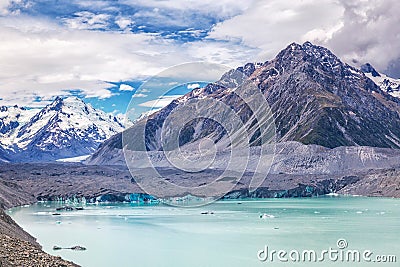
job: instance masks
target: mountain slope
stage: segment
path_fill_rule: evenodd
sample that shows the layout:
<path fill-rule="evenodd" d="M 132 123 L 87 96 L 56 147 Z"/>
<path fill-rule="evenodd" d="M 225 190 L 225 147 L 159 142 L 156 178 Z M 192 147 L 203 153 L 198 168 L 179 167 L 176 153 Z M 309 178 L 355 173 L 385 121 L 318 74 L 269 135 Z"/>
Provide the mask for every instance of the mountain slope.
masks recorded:
<path fill-rule="evenodd" d="M 384 91 L 396 97 L 400 97 L 400 79 L 395 79 L 387 76 L 376 71 L 374 67 L 371 64 L 367 63 L 361 66 L 361 71 L 363 71 L 366 75 L 368 77 L 372 80 Z"/>
<path fill-rule="evenodd" d="M 53 102 L 32 116 L 32 111 L 28 120 L 28 115 L 23 112 L 19 112 L 25 115 L 13 116 L 17 111 L 8 112 L 8 116 L 4 116 L 3 121 L 9 124 L 3 123 L 3 129 L 7 129 L 1 138 L 1 143 L 8 152 L 11 161 L 51 161 L 63 158 L 75 157 L 90 154 L 98 147 L 100 143 L 117 133 L 122 131 L 123 127 L 119 121 L 113 116 L 102 111 L 94 109 L 92 106 L 86 104 L 80 99 L 74 97 L 64 98 L 56 98 Z"/>
<path fill-rule="evenodd" d="M 278 138 L 282 141 L 299 141 L 305 144 L 316 144 L 331 148 L 341 146 L 366 146 L 400 148 L 400 119 L 399 114 L 400 100 L 384 92 L 360 71 L 342 62 L 329 50 L 307 42 L 303 45 L 293 44 L 278 54 L 277 58 L 266 64 L 251 76 L 263 92 L 275 115 Z M 273 69 L 277 73 L 270 74 Z"/>
<path fill-rule="evenodd" d="M 27 123 L 28 123 L 33 116 L 41 110 L 39 109 L 27 109 L 22 107 L 14 106 L 11 107 L 3 106 L 0 109 L 0 145 L 4 148 L 12 151 L 19 148 L 15 143 L 16 136 L 22 127 Z"/>
<path fill-rule="evenodd" d="M 400 148 L 400 100 L 383 91 L 361 71 L 343 63 L 328 49 L 307 42 L 302 45 L 293 43 L 279 53 L 276 58 L 261 65 L 249 64 L 227 73 L 215 84 L 210 84 L 204 88 L 195 90 L 176 100 L 160 111 L 137 123 L 126 131 L 125 136 L 130 137 L 128 150 L 159 150 L 164 148 L 160 136 L 163 125 L 171 114 L 178 110 L 183 110 L 194 103 L 198 103 L 197 107 L 181 115 L 195 112 L 203 117 L 182 125 L 178 123 L 184 118 L 174 117 L 175 125 L 181 129 L 179 137 L 180 145 L 194 143 L 203 138 L 210 138 L 218 145 L 226 146 L 227 132 L 217 121 L 226 121 L 226 114 L 215 105 L 204 105 L 209 99 L 213 104 L 216 100 L 228 106 L 239 115 L 252 146 L 260 145 L 262 137 L 270 131 L 260 132 L 260 118 L 255 118 L 252 109 L 237 95 L 247 91 L 248 95 L 259 89 L 271 108 L 275 121 L 277 142 L 297 141 L 307 144 L 315 144 L 331 148 L 342 146 L 370 146 L 386 148 Z M 97 156 L 106 155 L 105 151 L 116 153 L 122 147 L 120 135 L 116 135 L 102 145 L 92 158 L 95 162 Z M 164 131 L 173 132 L 172 125 L 165 125 Z M 244 73 L 248 78 L 238 77 L 237 71 Z M 238 127 L 232 126 L 235 132 L 244 131 Z M 140 137 L 143 133 L 145 128 L 144 143 Z M 237 88 L 237 84 L 244 84 Z"/>
<path fill-rule="evenodd" d="M 1 106 L 0 109 L 0 162 L 9 162 L 14 153 L 18 150 L 18 146 L 14 142 L 15 138 L 19 131 L 40 109 L 27 109 L 22 107 L 14 106 L 6 107 L 8 106 Z"/>

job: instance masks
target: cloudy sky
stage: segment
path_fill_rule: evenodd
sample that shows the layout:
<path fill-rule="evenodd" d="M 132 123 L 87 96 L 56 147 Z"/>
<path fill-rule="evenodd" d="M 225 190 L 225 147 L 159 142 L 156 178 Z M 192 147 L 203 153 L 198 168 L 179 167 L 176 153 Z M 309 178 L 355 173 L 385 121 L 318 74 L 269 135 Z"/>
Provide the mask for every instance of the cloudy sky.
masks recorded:
<path fill-rule="evenodd" d="M 400 2 L 396 0 L 252 0 L 245 1 L 229 0 L 61 0 L 0 0 L 0 105 L 43 106 L 56 96 L 76 95 L 109 112 L 123 112 L 136 89 L 147 79 L 170 67 L 181 63 L 202 61 L 235 67 L 248 62 L 269 60 L 290 43 L 309 41 L 328 47 L 345 61 L 353 65 L 368 62 L 372 63 L 379 71 L 400 77 L 400 18 Z M 149 96 L 148 92 L 136 92 L 136 98 Z M 151 100 L 143 98 L 143 103 Z"/>

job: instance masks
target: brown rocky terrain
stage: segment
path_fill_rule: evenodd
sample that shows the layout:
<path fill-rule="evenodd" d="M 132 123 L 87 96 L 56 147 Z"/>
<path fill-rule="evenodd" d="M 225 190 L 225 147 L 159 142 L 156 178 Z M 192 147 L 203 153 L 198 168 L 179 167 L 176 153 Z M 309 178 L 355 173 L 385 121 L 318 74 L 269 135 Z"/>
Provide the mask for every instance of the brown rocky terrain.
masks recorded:
<path fill-rule="evenodd" d="M 44 267 L 51 267 L 55 266 L 60 267 L 62 266 L 67 267 L 79 266 L 78 265 L 64 260 L 59 257 L 52 256 L 42 251 L 40 246 L 32 236 L 27 233 L 18 225 L 12 220 L 10 216 L 5 213 L 3 209 L 0 209 L 0 266 L 9 267 L 18 267 L 22 266 L 31 267 L 37 266 Z"/>
<path fill-rule="evenodd" d="M 42 251 L 39 245 L 35 245 L 34 243 L 18 238 L 14 237 L 4 234 L 0 234 L 0 266 L 11 267 L 20 267 L 24 266 L 29 267 L 33 266 L 48 267 L 68 267 L 79 266 L 71 262 L 66 261 L 59 257 L 52 256 Z"/>

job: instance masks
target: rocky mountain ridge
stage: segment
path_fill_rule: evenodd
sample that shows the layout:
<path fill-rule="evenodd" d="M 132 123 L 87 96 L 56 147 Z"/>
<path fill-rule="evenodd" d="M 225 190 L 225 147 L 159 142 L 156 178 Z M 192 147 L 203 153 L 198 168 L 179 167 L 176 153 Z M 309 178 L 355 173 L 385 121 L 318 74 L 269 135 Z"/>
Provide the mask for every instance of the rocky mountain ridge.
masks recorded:
<path fill-rule="evenodd" d="M 122 142 L 131 151 L 148 150 L 152 151 L 163 150 L 166 146 L 161 141 L 162 130 L 172 134 L 177 126 L 181 130 L 178 137 L 180 146 L 193 144 L 203 139 L 211 139 L 215 144 L 223 149 L 230 146 L 227 130 L 221 125 L 227 121 L 226 107 L 237 114 L 241 121 L 229 129 L 239 137 L 248 136 L 249 146 L 258 146 L 265 143 L 262 139 L 271 141 L 282 142 L 296 141 L 305 144 L 314 144 L 329 148 L 344 146 L 366 146 L 386 148 L 400 148 L 400 100 L 384 91 L 361 71 L 344 63 L 328 49 L 307 42 L 301 45 L 293 43 L 279 53 L 273 60 L 260 64 L 249 63 L 244 66 L 223 75 L 219 81 L 197 89 L 173 101 L 166 107 L 137 123 L 122 134 L 115 135 L 100 146 L 88 162 L 102 162 L 102 155 L 112 162 L 114 157 L 121 160 Z M 271 125 L 265 133 L 259 130 L 271 121 L 266 110 L 265 117 L 257 118 L 248 101 L 244 101 L 240 96 L 244 91 L 250 95 L 257 90 L 261 92 L 273 115 L 275 139 L 271 137 Z M 199 118 L 186 122 L 184 114 L 198 114 Z M 222 103 L 226 109 L 221 109 L 217 102 Z M 163 124 L 167 122 L 174 121 L 171 125 Z M 199 103 L 194 110 L 193 103 Z M 179 110 L 187 110 L 179 114 Z"/>

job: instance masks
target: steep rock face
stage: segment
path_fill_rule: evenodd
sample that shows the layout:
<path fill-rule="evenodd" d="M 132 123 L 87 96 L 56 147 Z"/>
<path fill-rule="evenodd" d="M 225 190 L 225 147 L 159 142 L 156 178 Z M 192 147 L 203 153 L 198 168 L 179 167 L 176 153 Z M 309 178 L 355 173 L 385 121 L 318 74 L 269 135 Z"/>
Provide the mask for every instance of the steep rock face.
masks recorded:
<path fill-rule="evenodd" d="M 362 65 L 360 68 L 361 71 L 367 74 L 368 73 L 372 75 L 372 77 L 381 77 L 381 74 L 378 72 L 376 70 L 370 63 L 365 63 L 367 64 Z"/>
<path fill-rule="evenodd" d="M 259 63 L 249 63 L 242 67 L 228 72 L 217 82 L 209 84 L 203 88 L 198 88 L 172 102 L 164 108 L 142 120 L 136 121 L 135 125 L 126 130 L 124 138 L 118 135 L 105 142 L 92 158 L 96 157 L 100 154 L 105 154 L 101 150 L 106 150 L 123 147 L 121 141 L 128 145 L 128 149 L 136 151 L 149 150 L 172 150 L 180 146 L 197 142 L 205 138 L 211 139 L 222 149 L 231 146 L 238 146 L 249 143 L 253 146 L 268 142 L 273 139 L 274 126 L 270 124 L 273 120 L 272 114 L 266 111 L 256 115 L 252 111 L 266 103 L 261 93 L 248 78 L 254 71 L 263 65 Z M 239 84 L 243 94 L 248 96 L 244 102 L 235 89 Z M 179 142 L 172 144 L 167 142 L 176 135 Z M 165 135 L 163 140 L 167 143 L 162 143 L 162 131 Z M 229 140 L 233 133 L 236 138 Z M 257 90 L 258 95 L 252 93 Z M 193 115 L 194 119 L 188 120 Z M 249 105 L 253 104 L 253 110 Z"/>
<path fill-rule="evenodd" d="M 1 135 L 0 141 L 5 151 L 5 159 L 8 161 L 51 161 L 62 158 L 75 157 L 89 154 L 99 147 L 100 143 L 123 130 L 123 125 L 113 116 L 102 111 L 95 109 L 78 98 L 72 97 L 63 99 L 57 97 L 54 102 L 45 107 L 41 110 L 28 110 L 16 107 L 9 108 L 3 107 L 3 113 L 0 121 Z"/>
<path fill-rule="evenodd" d="M 251 76 L 263 92 L 274 113 L 278 138 L 282 141 L 299 141 L 306 144 L 316 144 L 331 148 L 339 146 L 369 146 L 398 148 L 400 144 L 400 120 L 399 113 L 400 101 L 384 92 L 360 71 L 341 62 L 336 56 L 326 49 L 307 42 L 303 45 L 293 44 L 278 54 L 274 60 L 266 64 Z"/>
<path fill-rule="evenodd" d="M 204 117 L 180 125 L 179 145 L 194 143 L 203 138 L 210 138 L 218 145 L 225 147 L 231 145 L 226 141 L 227 133 L 221 124 L 209 117 L 225 120 L 226 114 L 215 105 L 209 103 L 221 102 L 237 113 L 243 124 L 252 146 L 260 146 L 262 134 L 270 134 L 270 130 L 262 133 L 254 125 L 259 126 L 251 108 L 237 94 L 247 89 L 249 94 L 258 87 L 271 108 L 274 117 L 277 142 L 297 141 L 307 144 L 315 144 L 330 148 L 341 146 L 367 146 L 387 148 L 400 148 L 400 100 L 382 90 L 362 72 L 342 62 L 328 49 L 307 42 L 302 45 L 293 43 L 279 53 L 275 59 L 261 64 L 247 64 L 243 67 L 228 72 L 217 82 L 195 90 L 172 102 L 168 106 L 153 114 L 146 120 L 140 121 L 126 131 L 130 150 L 160 150 L 164 148 L 161 142 L 161 130 L 168 117 L 176 111 L 197 102 L 197 109 L 183 114 L 196 112 Z M 112 152 L 115 157 L 121 158 L 117 151 L 122 145 L 123 137 L 117 135 L 104 143 L 91 159 L 107 154 L 103 151 Z M 174 121 L 178 121 L 183 118 L 176 117 Z M 236 128 L 237 133 L 244 129 Z M 222 114 L 216 117 L 212 114 Z"/>

